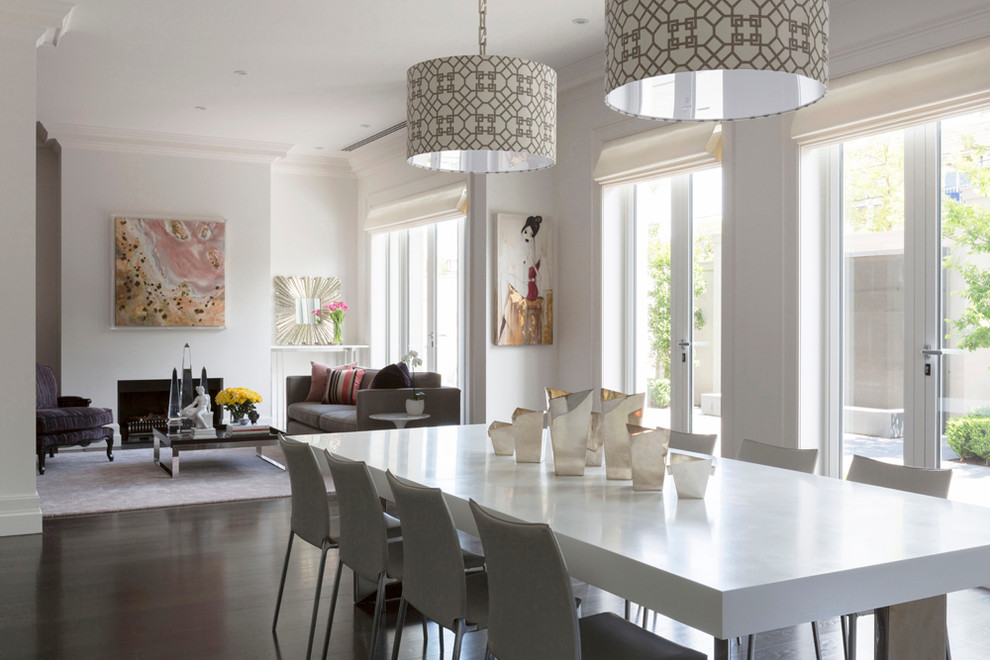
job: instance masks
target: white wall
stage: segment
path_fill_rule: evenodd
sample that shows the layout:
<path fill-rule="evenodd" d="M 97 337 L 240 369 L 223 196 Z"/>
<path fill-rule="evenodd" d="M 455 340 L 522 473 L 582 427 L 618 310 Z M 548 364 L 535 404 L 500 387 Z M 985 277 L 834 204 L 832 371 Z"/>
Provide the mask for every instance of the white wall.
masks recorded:
<path fill-rule="evenodd" d="M 32 35 L 28 29 L 7 32 L 6 19 L 0 19 L 0 97 L 0 191 L 3 237 L 0 243 L 0 271 L 5 285 L 0 288 L 0 309 L 6 310 L 0 322 L 0 362 L 3 366 L 0 384 L 0 448 L 4 457 L 0 462 L 0 536 L 41 532 L 41 515 L 35 482 L 35 422 L 31 414 L 35 407 L 35 396 L 30 387 L 34 381 L 35 333 L 36 133 L 36 47 L 34 41 L 40 33 Z"/>
<path fill-rule="evenodd" d="M 360 235 L 357 218 L 357 181 L 355 177 L 297 173 L 281 171 L 277 162 L 273 167 L 271 190 L 271 253 L 268 304 L 273 307 L 272 277 L 279 276 L 337 277 L 341 282 L 341 297 L 356 312 L 349 312 L 345 318 L 343 336 L 344 344 L 368 344 L 355 303 L 363 290 L 357 247 Z M 281 376 L 311 374 L 310 361 L 336 363 L 341 354 L 329 354 L 285 351 L 281 353 L 282 365 Z M 284 382 L 275 382 L 281 375 L 272 370 L 273 405 L 283 407 L 279 387 L 284 387 Z M 269 342 L 273 343 L 275 329 L 272 325 Z M 278 411 L 274 411 L 276 420 L 281 419 Z M 368 360 L 366 354 L 359 359 Z"/>
<path fill-rule="evenodd" d="M 511 421 L 511 413 L 518 407 L 538 410 L 545 408 L 545 387 L 564 388 L 557 381 L 557 358 L 560 333 L 565 331 L 556 316 L 559 305 L 556 292 L 568 286 L 560 278 L 561 265 L 560 238 L 571 231 L 569 220 L 553 211 L 553 173 L 551 169 L 527 174 L 485 175 L 487 207 L 488 211 L 484 231 L 475 233 L 475 240 L 485 240 L 488 268 L 488 283 L 485 289 L 470 291 L 472 305 L 484 305 L 487 311 L 483 337 L 475 334 L 472 338 L 486 346 L 486 375 L 485 418 L 473 420 L 486 423 L 494 420 Z M 496 276 L 494 268 L 496 259 L 495 222 L 498 213 L 543 216 L 545 225 L 548 220 L 553 233 L 552 259 L 553 263 L 552 280 L 554 295 L 554 344 L 547 346 L 498 346 L 494 344 L 495 328 L 495 306 L 503 303 L 494 299 Z"/>
<path fill-rule="evenodd" d="M 211 377 L 223 377 L 225 385 L 249 387 L 259 392 L 265 400 L 258 408 L 263 415 L 269 414 L 271 317 L 270 252 L 271 177 L 269 164 L 62 148 L 62 391 L 91 397 L 93 404 L 116 409 L 116 384 L 119 379 L 167 378 L 181 364 L 183 343 L 190 343 L 194 374 L 205 365 Z M 226 221 L 226 329 L 110 330 L 111 278 L 113 258 L 110 217 L 114 213 L 141 214 L 155 217 L 186 216 L 223 217 Z"/>
<path fill-rule="evenodd" d="M 356 299 L 359 289 L 358 255 L 355 249 L 359 235 L 357 212 L 357 178 L 285 173 L 278 171 L 277 164 L 273 169 L 271 188 L 271 275 L 334 277 L 341 279 L 341 295 L 346 302 Z M 344 325 L 344 343 L 357 343 L 364 340 L 348 315 Z"/>

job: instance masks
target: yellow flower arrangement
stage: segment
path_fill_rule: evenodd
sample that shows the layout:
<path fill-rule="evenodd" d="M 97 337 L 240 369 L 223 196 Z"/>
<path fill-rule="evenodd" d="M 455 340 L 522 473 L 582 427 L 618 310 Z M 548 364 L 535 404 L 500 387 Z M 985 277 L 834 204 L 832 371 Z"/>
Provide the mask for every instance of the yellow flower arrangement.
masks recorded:
<path fill-rule="evenodd" d="M 224 389 L 218 393 L 215 400 L 217 404 L 226 407 L 234 420 L 241 418 L 255 410 L 255 404 L 262 402 L 262 397 L 256 392 L 247 388 L 239 387 L 233 387 Z"/>

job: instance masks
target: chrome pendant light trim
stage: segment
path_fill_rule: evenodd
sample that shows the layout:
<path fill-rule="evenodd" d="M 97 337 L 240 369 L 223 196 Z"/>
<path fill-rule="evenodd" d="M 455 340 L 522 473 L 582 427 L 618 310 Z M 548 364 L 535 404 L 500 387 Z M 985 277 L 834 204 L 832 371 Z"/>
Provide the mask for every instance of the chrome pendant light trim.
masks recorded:
<path fill-rule="evenodd" d="M 825 96 L 828 79 L 828 0 L 606 0 L 606 104 L 617 111 L 637 117 L 681 121 L 720 121 L 775 115 L 812 104 Z"/>
<path fill-rule="evenodd" d="M 486 1 L 480 0 L 479 54 L 431 59 L 412 66 L 407 73 L 407 160 L 412 165 L 433 170 L 470 173 L 495 173 L 539 170 L 554 165 L 556 158 L 556 72 L 549 66 L 523 59 L 485 54 L 487 36 L 485 28 Z"/>

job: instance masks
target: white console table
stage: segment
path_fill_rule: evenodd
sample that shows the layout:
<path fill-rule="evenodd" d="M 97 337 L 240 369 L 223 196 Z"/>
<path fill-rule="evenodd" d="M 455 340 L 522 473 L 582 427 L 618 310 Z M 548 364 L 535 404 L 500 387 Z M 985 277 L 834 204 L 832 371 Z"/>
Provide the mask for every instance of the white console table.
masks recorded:
<path fill-rule="evenodd" d="M 276 428 L 286 429 L 285 400 L 285 379 L 287 375 L 292 375 L 293 371 L 286 372 L 286 354 L 308 354 L 305 370 L 296 370 L 299 375 L 308 375 L 310 371 L 308 361 L 312 359 L 331 364 L 344 364 L 367 359 L 367 345 L 275 345 L 271 347 L 272 394 L 271 409 Z"/>

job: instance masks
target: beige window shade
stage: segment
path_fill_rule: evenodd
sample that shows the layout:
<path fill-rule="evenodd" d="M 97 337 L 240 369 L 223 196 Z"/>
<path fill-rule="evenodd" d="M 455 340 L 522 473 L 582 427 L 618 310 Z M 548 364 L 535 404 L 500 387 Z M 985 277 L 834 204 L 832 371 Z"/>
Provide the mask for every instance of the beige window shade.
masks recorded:
<path fill-rule="evenodd" d="M 709 122 L 671 124 L 609 142 L 604 144 L 594 171 L 594 180 L 603 185 L 624 184 L 718 164 L 721 153 L 720 127 Z M 713 131 L 718 131 L 718 138 Z"/>
<path fill-rule="evenodd" d="M 974 110 L 990 104 L 990 37 L 941 50 L 832 80 L 824 100 L 794 113 L 791 137 L 805 146 L 816 146 L 844 141 L 866 135 L 900 128 Z"/>
<path fill-rule="evenodd" d="M 391 201 L 371 206 L 364 226 L 368 232 L 394 231 L 456 218 L 465 214 L 467 205 L 466 184 L 461 182 Z"/>

